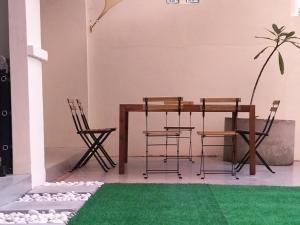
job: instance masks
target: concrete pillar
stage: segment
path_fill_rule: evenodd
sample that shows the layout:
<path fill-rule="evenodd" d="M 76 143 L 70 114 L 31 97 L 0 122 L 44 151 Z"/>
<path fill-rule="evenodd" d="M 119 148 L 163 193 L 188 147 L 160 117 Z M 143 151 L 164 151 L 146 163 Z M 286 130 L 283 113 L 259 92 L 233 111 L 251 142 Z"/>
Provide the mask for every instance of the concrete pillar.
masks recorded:
<path fill-rule="evenodd" d="M 9 0 L 9 36 L 10 52 L 11 74 L 12 110 L 12 126 L 13 148 L 13 168 L 14 174 L 30 174 L 32 179 L 32 186 L 37 186 L 45 181 L 44 139 L 43 103 L 42 88 L 42 65 L 41 60 L 47 60 L 47 52 L 41 49 L 40 7 L 40 0 Z"/>

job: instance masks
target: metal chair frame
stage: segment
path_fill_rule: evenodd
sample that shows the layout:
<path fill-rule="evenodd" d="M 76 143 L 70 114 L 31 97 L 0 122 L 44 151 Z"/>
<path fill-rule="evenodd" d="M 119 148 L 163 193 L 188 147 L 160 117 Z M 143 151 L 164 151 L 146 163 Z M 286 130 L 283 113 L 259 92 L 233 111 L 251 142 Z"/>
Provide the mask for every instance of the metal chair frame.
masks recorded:
<path fill-rule="evenodd" d="M 179 168 L 179 143 L 180 129 L 176 131 L 148 131 L 149 117 L 149 112 L 155 112 L 155 109 L 163 108 L 167 111 L 170 110 L 174 111 L 178 113 L 178 127 L 180 127 L 180 123 L 181 107 L 182 97 L 145 97 L 143 99 L 144 103 L 144 107 L 146 119 L 146 129 L 143 133 L 145 134 L 146 140 L 146 154 L 145 173 L 143 173 L 145 179 L 148 179 L 149 174 L 162 173 L 176 173 L 179 179 L 183 179 L 182 178 Z M 152 156 L 149 156 L 149 147 L 156 146 L 165 146 L 165 143 L 149 143 L 149 138 L 156 138 L 159 137 L 166 137 L 176 139 L 176 152 L 177 160 L 175 169 L 149 169 L 149 158 Z M 176 105 L 169 105 L 164 103 L 168 100 L 178 101 Z M 150 105 L 154 102 L 163 103 L 162 105 Z"/>
<path fill-rule="evenodd" d="M 67 99 L 71 112 L 73 121 L 76 129 L 76 131 L 87 146 L 88 148 L 86 151 L 71 170 L 71 172 L 75 170 L 84 166 L 89 161 L 91 157 L 94 157 L 97 161 L 98 163 L 105 172 L 107 172 L 110 168 L 107 164 L 103 158 L 103 157 L 107 157 L 103 153 L 103 143 L 107 138 L 110 134 L 112 132 L 116 130 L 115 128 L 97 129 L 84 129 L 82 123 L 84 123 L 83 120 L 81 121 L 79 116 L 78 115 L 78 110 L 75 104 L 75 101 L 71 99 Z M 103 155 L 102 157 L 100 154 L 101 152 Z M 92 136 L 96 138 L 92 138 L 92 137 Z M 97 151 L 100 150 L 99 152 Z"/>
<path fill-rule="evenodd" d="M 180 131 L 183 132 L 187 132 L 186 136 L 180 135 L 179 138 L 184 139 L 188 139 L 189 141 L 189 151 L 188 155 L 179 155 L 179 159 L 187 159 L 191 162 L 194 163 L 193 159 L 192 148 L 192 132 L 195 127 L 192 127 L 192 122 L 191 118 L 192 116 L 192 112 L 189 112 L 189 126 L 180 127 Z M 166 137 L 166 144 L 165 157 L 164 162 L 167 162 L 168 159 L 177 159 L 177 156 L 172 155 L 168 155 L 168 146 L 171 145 L 175 145 L 173 144 L 168 142 L 169 137 Z M 168 112 L 166 112 L 166 120 L 164 129 L 168 131 L 169 130 L 179 130 L 179 127 L 174 126 L 174 127 L 168 125 Z"/>
<path fill-rule="evenodd" d="M 240 98 L 201 98 L 202 108 L 202 131 L 197 132 L 201 137 L 201 147 L 200 166 L 200 170 L 198 174 L 196 175 L 201 176 L 201 179 L 205 179 L 205 174 L 230 174 L 236 178 L 237 179 L 238 179 L 235 168 L 236 158 L 236 131 L 235 133 L 236 125 L 236 121 L 234 121 L 234 126 L 232 127 L 232 131 L 207 131 L 205 128 L 205 120 L 206 108 L 209 104 L 210 103 L 229 103 L 234 104 L 233 106 L 235 107 L 233 113 L 234 117 L 237 118 L 238 112 L 238 105 L 241 100 Z M 233 151 L 232 152 L 232 161 L 231 170 L 209 170 L 205 169 L 205 162 L 204 147 L 217 147 L 219 146 L 225 146 L 232 147 Z M 221 144 L 223 145 L 213 144 L 206 144 L 204 143 L 204 139 L 209 137 L 218 138 L 231 137 L 231 142 L 233 142 L 229 145 Z M 209 102 L 208 104 L 206 103 Z"/>
<path fill-rule="evenodd" d="M 263 164 L 271 173 L 275 173 L 257 150 L 258 148 L 265 138 L 269 136 L 269 133 L 273 124 L 280 102 L 279 100 L 274 100 L 271 107 L 270 112 L 267 119 L 265 124 L 264 127 L 261 132 L 254 132 L 257 137 L 255 143 L 256 154 Z M 242 158 L 239 163 L 235 168 L 238 172 L 242 169 L 250 157 L 250 151 L 248 150 L 244 156 Z M 238 128 L 237 132 L 248 145 L 249 145 L 249 139 L 248 134 L 249 136 L 249 131 L 247 130 L 239 130 Z"/>
<path fill-rule="evenodd" d="M 102 139 L 101 140 L 101 144 L 98 145 L 98 147 L 106 159 L 110 164 L 113 167 L 117 166 L 116 165 L 116 164 L 109 155 L 106 150 L 103 146 L 102 144 L 108 137 L 112 132 L 116 130 L 115 128 L 107 128 L 105 129 L 109 129 L 109 131 L 105 133 Z M 76 100 L 80 113 L 84 126 L 86 130 L 91 130 L 84 112 L 81 101 L 78 99 L 76 99 Z M 94 142 L 98 139 L 94 133 L 90 133 L 90 136 Z M 92 141 L 90 141 L 90 144 L 92 144 Z M 90 157 L 92 157 L 91 155 Z"/>

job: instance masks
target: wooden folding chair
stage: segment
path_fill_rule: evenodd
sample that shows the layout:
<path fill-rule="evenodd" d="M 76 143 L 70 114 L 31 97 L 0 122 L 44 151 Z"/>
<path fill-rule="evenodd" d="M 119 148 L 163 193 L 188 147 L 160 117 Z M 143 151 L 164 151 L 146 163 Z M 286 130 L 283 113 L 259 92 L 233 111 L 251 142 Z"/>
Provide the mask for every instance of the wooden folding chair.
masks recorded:
<path fill-rule="evenodd" d="M 240 98 L 201 98 L 200 100 L 202 104 L 202 130 L 196 133 L 201 136 L 201 144 L 202 148 L 201 151 L 200 172 L 196 175 L 201 176 L 201 180 L 205 178 L 205 174 L 230 174 L 237 179 L 236 174 L 235 168 L 236 158 L 236 140 L 237 132 L 235 131 L 236 127 L 236 119 L 234 122 L 235 126 L 231 128 L 233 129 L 229 131 L 220 130 L 222 131 L 207 130 L 205 124 L 206 126 L 205 120 L 206 112 L 210 107 L 214 107 L 214 105 L 219 104 L 225 105 L 232 108 L 231 112 L 232 111 L 235 118 L 237 118 L 238 110 L 238 105 L 241 100 Z M 211 169 L 209 170 L 205 168 L 205 162 L 204 147 L 215 147 L 217 146 L 230 146 L 233 148 L 232 155 L 232 161 L 231 170 L 225 170 Z M 227 137 L 231 138 L 232 143 L 229 145 L 221 144 L 223 145 L 217 144 L 204 144 L 205 140 L 209 138 L 223 138 Z"/>
<path fill-rule="evenodd" d="M 103 144 L 108 137 L 112 132 L 116 130 L 116 128 L 106 128 L 104 129 L 108 130 L 104 135 L 100 142 L 98 146 L 99 149 L 106 159 L 110 164 L 113 168 L 114 166 L 115 168 L 116 164 L 109 155 L 105 149 L 103 145 Z M 81 118 L 83 122 L 84 126 L 86 130 L 91 130 L 84 112 L 81 101 L 78 99 L 76 99 L 77 104 L 80 112 Z M 95 142 L 97 139 L 97 138 L 94 133 L 90 133 L 90 135 L 91 139 Z M 92 141 L 90 141 L 90 144 L 92 144 Z"/>
<path fill-rule="evenodd" d="M 179 140 L 180 130 L 149 130 L 149 114 L 156 111 L 177 112 L 178 116 L 178 122 L 177 127 L 180 127 L 180 123 L 181 107 L 182 97 L 146 97 L 142 99 L 144 102 L 144 107 L 146 119 L 146 130 L 143 132 L 146 138 L 146 158 L 145 173 L 143 173 L 145 179 L 147 179 L 150 173 L 176 173 L 180 179 L 182 178 L 179 169 Z M 150 147 L 159 146 L 165 146 L 165 143 L 150 143 L 150 140 L 158 138 L 172 138 L 176 140 L 176 155 L 177 159 L 176 164 L 176 169 L 153 169 L 149 167 L 149 157 L 150 157 L 149 153 Z M 176 102 L 178 104 L 167 104 L 168 101 Z"/>
<path fill-rule="evenodd" d="M 276 113 L 278 109 L 280 102 L 279 100 L 274 100 L 271 106 L 268 118 L 267 119 L 264 127 L 262 131 L 256 132 L 255 131 L 256 139 L 255 145 L 256 151 L 256 155 L 270 172 L 275 173 L 257 150 L 260 145 L 266 137 L 268 137 L 275 118 Z M 249 159 L 250 155 L 250 151 L 248 150 L 244 156 L 242 158 L 239 163 L 236 167 L 237 172 L 238 172 L 243 168 L 245 164 Z M 237 132 L 248 145 L 249 145 L 249 131 L 247 130 L 239 130 L 238 128 Z"/>
<path fill-rule="evenodd" d="M 73 99 L 67 99 L 71 112 L 73 121 L 77 132 L 87 146 L 88 148 L 87 150 L 75 165 L 71 171 L 73 171 L 85 165 L 89 161 L 91 157 L 95 157 L 95 158 L 101 167 L 106 173 L 110 167 L 107 164 L 103 158 L 98 151 L 101 147 L 104 141 L 110 133 L 116 130 L 115 128 L 95 129 L 85 129 L 83 123 L 84 123 L 80 118 L 78 114 L 78 110 Z M 92 136 L 96 138 L 94 140 Z"/>
<path fill-rule="evenodd" d="M 179 126 L 181 127 L 175 126 L 170 126 L 168 120 L 168 118 L 169 112 L 166 112 L 166 120 L 164 129 L 168 131 L 180 131 L 180 135 L 179 138 L 182 139 L 186 139 L 190 142 L 189 143 L 188 155 L 182 155 L 180 154 L 179 158 L 182 159 L 187 159 L 191 162 L 194 163 L 193 159 L 192 148 L 192 132 L 195 128 L 196 127 L 192 126 L 192 112 L 189 112 L 189 125 L 187 126 Z M 168 154 L 168 146 L 170 145 L 174 145 L 174 144 L 169 142 L 169 139 L 167 135 L 166 140 L 166 147 L 164 163 L 165 161 L 166 163 L 168 159 L 177 159 L 177 156 L 171 155 Z M 187 105 L 191 105 L 195 104 L 191 101 L 182 101 L 182 107 L 183 107 Z M 166 101 L 165 104 L 172 104 L 176 105 L 177 104 L 175 100 L 175 102 L 170 101 Z"/>

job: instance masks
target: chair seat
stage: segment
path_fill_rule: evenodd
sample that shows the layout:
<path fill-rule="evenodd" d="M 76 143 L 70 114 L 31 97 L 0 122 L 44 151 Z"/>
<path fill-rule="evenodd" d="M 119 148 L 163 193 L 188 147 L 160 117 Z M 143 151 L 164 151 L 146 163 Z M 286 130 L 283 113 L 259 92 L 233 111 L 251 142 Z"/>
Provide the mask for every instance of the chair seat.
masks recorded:
<path fill-rule="evenodd" d="M 217 137 L 232 136 L 236 136 L 237 134 L 237 132 L 233 131 L 197 131 L 197 134 L 203 137 Z"/>
<path fill-rule="evenodd" d="M 236 130 L 237 133 L 242 134 L 248 134 L 249 136 L 249 131 L 247 130 Z M 268 136 L 268 134 L 263 132 L 255 132 L 255 135 L 263 135 Z"/>
<path fill-rule="evenodd" d="M 109 132 L 114 131 L 117 129 L 115 128 L 106 128 L 102 129 L 88 129 L 81 131 L 77 132 L 79 133 L 88 134 L 94 133 L 93 134 L 101 133 L 105 133 Z"/>
<path fill-rule="evenodd" d="M 143 131 L 143 135 L 144 134 L 147 136 L 179 136 L 180 134 L 180 132 L 176 131 Z"/>
<path fill-rule="evenodd" d="M 170 126 L 168 126 L 166 127 L 163 128 L 167 130 L 171 130 L 175 131 L 173 130 L 180 131 L 178 130 L 183 131 L 190 131 L 196 128 L 194 127 L 188 127 L 190 126 L 185 127 L 171 126 L 173 127 Z"/>

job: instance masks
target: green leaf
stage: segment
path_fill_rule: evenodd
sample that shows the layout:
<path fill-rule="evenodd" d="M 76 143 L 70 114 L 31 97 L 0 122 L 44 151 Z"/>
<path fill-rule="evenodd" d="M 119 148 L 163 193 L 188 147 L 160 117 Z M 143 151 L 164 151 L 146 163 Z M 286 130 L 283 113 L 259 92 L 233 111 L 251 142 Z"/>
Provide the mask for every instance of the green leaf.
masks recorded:
<path fill-rule="evenodd" d="M 300 43 L 288 41 L 288 42 L 292 44 L 296 47 L 300 49 Z"/>
<path fill-rule="evenodd" d="M 294 37 L 290 37 L 290 39 L 300 39 L 299 37 L 293 36 Z"/>
<path fill-rule="evenodd" d="M 269 45 L 268 47 L 266 47 L 259 52 L 254 58 L 255 59 L 257 59 L 264 51 L 270 47 Z"/>
<path fill-rule="evenodd" d="M 279 61 L 279 65 L 280 71 L 283 76 L 284 73 L 284 64 L 282 56 L 280 52 L 278 52 Z"/>
<path fill-rule="evenodd" d="M 272 31 L 266 28 L 266 30 L 275 36 L 277 35 Z"/>
<path fill-rule="evenodd" d="M 287 36 L 289 34 L 285 32 L 284 32 L 280 34 L 279 33 L 279 37 L 283 36 Z"/>
<path fill-rule="evenodd" d="M 276 24 L 272 24 L 272 27 L 276 34 L 279 34 L 281 31 L 277 26 Z"/>
<path fill-rule="evenodd" d="M 284 31 L 285 30 L 285 26 L 281 26 L 283 27 L 279 28 L 280 32 Z"/>
<path fill-rule="evenodd" d="M 287 38 L 291 37 L 296 33 L 293 31 L 291 32 L 290 32 L 287 34 L 286 35 Z"/>
<path fill-rule="evenodd" d="M 289 41 L 286 41 L 291 43 L 300 45 L 300 42 L 293 41 L 287 40 Z"/>
<path fill-rule="evenodd" d="M 266 37 L 255 36 L 255 38 L 261 39 L 265 39 L 273 41 L 277 40 L 275 39 L 273 39 Z"/>

